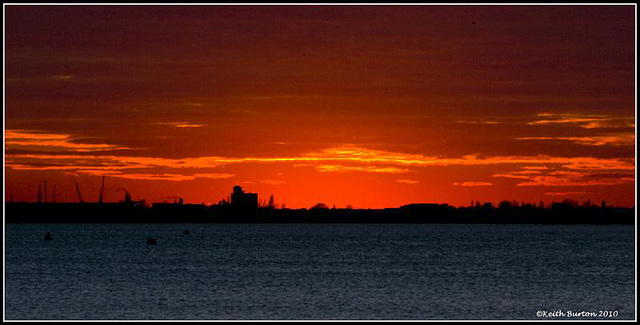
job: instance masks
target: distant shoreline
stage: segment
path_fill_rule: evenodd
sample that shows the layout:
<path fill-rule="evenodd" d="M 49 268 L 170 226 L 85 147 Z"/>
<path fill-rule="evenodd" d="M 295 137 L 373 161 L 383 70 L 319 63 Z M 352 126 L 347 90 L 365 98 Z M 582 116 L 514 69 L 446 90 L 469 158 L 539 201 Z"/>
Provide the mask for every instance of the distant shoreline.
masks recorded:
<path fill-rule="evenodd" d="M 333 223 L 356 224 L 568 224 L 582 224 L 605 225 L 616 224 L 635 225 L 635 208 L 621 208 L 594 206 L 585 207 L 567 205 L 562 203 L 554 204 L 547 208 L 530 205 L 493 207 L 489 206 L 460 207 L 456 208 L 445 204 L 411 204 L 398 208 L 376 209 L 296 209 L 252 208 L 229 205 L 215 205 L 175 204 L 163 203 L 150 206 L 128 203 L 34 203 L 12 202 L 5 204 L 5 223 L 198 223 L 257 224 L 289 224 L 294 223 L 309 224 L 313 223 L 326 224 Z"/>

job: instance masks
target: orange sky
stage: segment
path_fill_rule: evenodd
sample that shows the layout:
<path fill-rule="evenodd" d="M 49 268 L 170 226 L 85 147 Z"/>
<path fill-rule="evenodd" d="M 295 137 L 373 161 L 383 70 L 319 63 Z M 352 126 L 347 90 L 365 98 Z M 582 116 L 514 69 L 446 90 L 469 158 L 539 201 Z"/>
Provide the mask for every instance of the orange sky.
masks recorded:
<path fill-rule="evenodd" d="M 49 197 L 56 183 L 56 201 L 77 201 L 74 182 L 78 182 L 86 201 L 97 200 L 102 176 L 106 176 L 105 201 L 121 201 L 124 188 L 135 198 L 159 203 L 181 197 L 188 203 L 216 203 L 227 196 L 236 184 L 266 200 L 273 193 L 277 202 L 296 209 L 322 202 L 330 206 L 365 208 L 395 207 L 409 203 L 432 202 L 467 205 L 472 201 L 560 201 L 567 198 L 625 206 L 635 205 L 635 6 L 5 6 L 5 200 L 36 201 L 38 185 L 47 180 Z"/>

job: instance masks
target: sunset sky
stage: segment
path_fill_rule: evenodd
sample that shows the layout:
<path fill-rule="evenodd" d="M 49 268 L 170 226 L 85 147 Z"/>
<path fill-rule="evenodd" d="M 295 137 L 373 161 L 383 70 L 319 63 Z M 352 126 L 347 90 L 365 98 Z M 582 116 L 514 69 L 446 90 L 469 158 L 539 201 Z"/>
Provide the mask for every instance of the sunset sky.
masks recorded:
<path fill-rule="evenodd" d="M 17 6 L 5 6 L 5 201 L 36 201 L 39 184 L 47 180 L 49 198 L 56 183 L 56 202 L 78 202 L 74 182 L 79 184 L 85 201 L 97 201 L 102 177 L 106 175 L 105 202 L 121 201 L 125 188 L 133 198 L 162 203 L 182 196 L 186 203 L 216 203 L 227 196 L 235 184 L 291 208 L 309 207 L 319 202 L 338 207 L 371 208 L 396 207 L 411 203 L 446 203 L 464 207 L 472 201 L 497 202 L 504 199 L 539 203 L 570 199 L 624 206 L 635 205 L 635 6 Z"/>

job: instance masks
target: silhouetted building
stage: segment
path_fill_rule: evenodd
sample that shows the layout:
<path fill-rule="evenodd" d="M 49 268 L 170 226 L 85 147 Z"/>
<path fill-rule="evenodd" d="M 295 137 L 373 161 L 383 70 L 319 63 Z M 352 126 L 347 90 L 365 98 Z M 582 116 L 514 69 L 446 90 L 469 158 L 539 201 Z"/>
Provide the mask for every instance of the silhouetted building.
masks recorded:
<path fill-rule="evenodd" d="M 420 203 L 415 203 L 402 206 L 399 208 L 403 210 L 411 217 L 445 217 L 448 215 L 450 208 L 447 204 Z"/>
<path fill-rule="evenodd" d="M 235 186 L 231 195 L 231 205 L 244 208 L 257 208 L 258 204 L 258 197 L 257 193 L 245 193 L 240 186 Z"/>
<path fill-rule="evenodd" d="M 559 211 L 565 211 L 572 210 L 574 207 L 573 200 L 565 200 L 562 202 L 552 202 L 551 207 L 552 210 Z"/>
<path fill-rule="evenodd" d="M 566 199 L 561 202 L 564 204 L 570 206 L 574 208 L 578 207 L 579 205 L 578 201 L 571 199 Z"/>
<path fill-rule="evenodd" d="M 207 207 L 203 204 L 165 203 L 153 203 L 152 208 L 153 221 L 158 222 L 207 222 Z"/>
<path fill-rule="evenodd" d="M 499 209 L 509 209 L 513 206 L 515 206 L 516 205 L 512 204 L 513 203 L 506 200 L 504 200 L 500 202 L 498 206 Z"/>

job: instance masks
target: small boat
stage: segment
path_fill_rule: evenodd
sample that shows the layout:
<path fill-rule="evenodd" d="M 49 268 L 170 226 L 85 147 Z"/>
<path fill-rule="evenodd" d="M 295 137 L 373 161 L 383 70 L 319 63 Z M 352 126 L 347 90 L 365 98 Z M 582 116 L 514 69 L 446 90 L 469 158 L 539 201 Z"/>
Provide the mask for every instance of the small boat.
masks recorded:
<path fill-rule="evenodd" d="M 190 233 L 190 231 L 188 230 L 184 230 L 183 233 L 183 235 L 189 235 Z"/>
<path fill-rule="evenodd" d="M 157 245 L 157 239 L 152 237 L 150 238 L 148 238 L 146 244 L 149 245 Z"/>
<path fill-rule="evenodd" d="M 47 232 L 44 237 L 44 241 L 51 241 L 53 240 L 52 236 L 50 232 Z"/>

